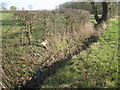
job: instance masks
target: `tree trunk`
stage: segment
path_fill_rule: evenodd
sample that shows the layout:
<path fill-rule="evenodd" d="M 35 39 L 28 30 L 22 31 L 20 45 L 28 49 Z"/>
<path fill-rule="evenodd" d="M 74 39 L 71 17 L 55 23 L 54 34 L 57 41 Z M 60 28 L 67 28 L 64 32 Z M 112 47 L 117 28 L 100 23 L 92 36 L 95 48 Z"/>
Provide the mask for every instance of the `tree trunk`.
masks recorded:
<path fill-rule="evenodd" d="M 94 12 L 94 16 L 97 22 L 97 24 L 101 24 L 102 22 L 107 23 L 109 22 L 110 18 L 111 18 L 115 15 L 117 3 L 113 2 L 102 2 L 102 17 L 100 18 L 99 19 L 97 7 L 94 2 L 91 2 L 92 7 Z"/>
<path fill-rule="evenodd" d="M 102 35 L 103 32 L 107 27 L 108 13 L 108 2 L 102 2 L 102 8 L 103 10 L 101 19 L 100 17 L 99 19 L 97 7 L 94 2 L 91 2 L 92 7 L 94 12 L 94 16 L 97 23 L 96 25 L 95 23 L 95 36 L 100 37 L 98 36 Z"/>
<path fill-rule="evenodd" d="M 99 19 L 97 8 L 94 2 L 91 2 L 91 3 L 93 10 L 95 19 L 97 22 L 98 24 L 100 21 L 100 17 Z"/>
<path fill-rule="evenodd" d="M 28 43 L 30 46 L 31 44 L 31 33 L 29 32 L 25 32 L 27 33 Z"/>
<path fill-rule="evenodd" d="M 102 10 L 103 8 L 102 16 L 100 20 L 100 22 L 104 21 L 107 22 L 108 18 L 108 4 L 110 4 L 106 2 L 102 2 Z"/>

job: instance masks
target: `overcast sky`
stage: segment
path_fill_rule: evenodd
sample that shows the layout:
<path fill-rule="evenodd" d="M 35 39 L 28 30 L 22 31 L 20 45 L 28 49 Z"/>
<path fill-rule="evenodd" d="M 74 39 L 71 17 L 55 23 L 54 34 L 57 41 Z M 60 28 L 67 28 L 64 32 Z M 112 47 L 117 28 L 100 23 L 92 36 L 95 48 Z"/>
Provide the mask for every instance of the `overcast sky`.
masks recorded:
<path fill-rule="evenodd" d="M 82 2 L 88 1 L 92 1 L 90 0 L 0 0 L 0 4 L 2 2 L 7 3 L 7 9 L 11 8 L 9 7 L 11 6 L 15 6 L 19 9 L 21 10 L 24 6 L 25 10 L 29 10 L 29 5 L 32 5 L 32 10 L 38 10 L 45 9 L 50 10 L 51 9 L 55 9 L 57 5 L 58 6 L 60 4 L 71 1 L 84 1 Z M 108 0 L 111 1 L 120 1 L 120 0 Z M 104 1 L 102 0 L 94 0 L 97 1 Z"/>
<path fill-rule="evenodd" d="M 40 10 L 38 9 L 42 10 L 40 9 L 46 9 L 50 10 L 51 9 L 55 9 L 56 5 L 57 7 L 58 5 L 68 1 L 72 1 L 70 0 L 0 0 L 0 2 L 8 3 L 7 4 L 7 9 L 9 9 L 9 7 L 13 5 L 14 6 L 15 6 L 20 9 L 23 7 L 26 9 L 29 9 L 29 5 L 32 5 L 32 9 L 35 10 Z"/>

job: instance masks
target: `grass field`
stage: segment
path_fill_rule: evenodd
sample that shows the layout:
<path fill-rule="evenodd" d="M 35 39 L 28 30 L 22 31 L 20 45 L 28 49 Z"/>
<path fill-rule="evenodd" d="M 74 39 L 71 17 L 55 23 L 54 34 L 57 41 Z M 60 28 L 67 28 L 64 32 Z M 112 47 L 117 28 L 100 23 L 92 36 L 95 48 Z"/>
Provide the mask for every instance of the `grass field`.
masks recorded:
<path fill-rule="evenodd" d="M 42 87 L 45 88 L 58 88 L 69 87 L 73 88 L 82 87 L 80 88 L 92 87 L 105 88 L 109 87 L 114 88 L 112 87 L 117 87 L 118 65 L 118 20 L 112 20 L 110 24 L 110 26 L 98 40 L 94 43 L 86 50 L 82 52 L 78 55 L 76 55 L 64 65 L 64 67 L 60 69 L 53 75 L 47 78 L 44 83 Z M 28 80 L 35 72 L 38 68 L 41 62 L 38 57 L 34 57 L 33 54 L 37 52 L 38 54 L 41 49 L 41 47 L 33 46 L 23 46 L 11 47 L 11 45 L 20 44 L 21 35 L 21 31 L 20 31 L 22 27 L 21 25 L 16 25 L 13 14 L 7 13 L 3 13 L 2 16 L 2 43 L 3 47 L 9 47 L 7 48 L 3 48 L 3 60 L 2 62 L 4 71 L 6 72 L 6 76 L 7 80 L 2 82 L 9 83 L 14 87 L 14 83 L 12 82 L 21 83 L 21 81 Z M 34 37 L 39 39 L 42 33 L 41 33 L 38 28 L 37 30 L 33 32 Z M 14 81 L 14 80 L 9 81 L 11 82 L 5 82 L 11 77 L 15 78 L 18 77 L 18 80 Z M 65 47 L 63 44 L 60 46 Z M 94 21 L 93 17 L 92 15 L 92 20 Z"/>
<path fill-rule="evenodd" d="M 78 55 L 74 56 L 68 63 L 64 65 L 64 67 L 60 69 L 53 75 L 45 80 L 45 82 L 42 87 L 43 88 L 117 88 L 118 82 L 118 20 L 112 20 L 109 27 L 99 39 L 94 43 L 86 50 L 82 52 Z"/>

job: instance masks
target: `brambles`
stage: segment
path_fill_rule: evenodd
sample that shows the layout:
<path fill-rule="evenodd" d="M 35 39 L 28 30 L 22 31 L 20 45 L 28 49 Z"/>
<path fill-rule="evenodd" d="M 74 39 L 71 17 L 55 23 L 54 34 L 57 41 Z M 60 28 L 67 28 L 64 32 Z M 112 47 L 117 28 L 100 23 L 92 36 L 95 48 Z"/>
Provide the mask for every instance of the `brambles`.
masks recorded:
<path fill-rule="evenodd" d="M 15 47 L 10 47 L 8 51 L 7 49 L 9 48 L 4 48 L 3 52 L 3 56 L 4 62 L 3 61 L 5 76 L 3 80 L 7 87 L 12 87 L 10 86 L 18 87 L 25 84 L 27 80 L 29 80 L 32 76 L 36 70 L 38 68 L 42 69 L 43 67 L 47 67 L 51 66 L 55 62 L 65 58 L 70 58 L 74 55 L 75 55 L 77 51 L 79 51 L 80 40 L 90 37 L 93 33 L 93 27 L 91 22 L 89 19 L 89 13 L 85 11 L 68 9 L 61 9 L 63 10 L 50 11 L 46 11 L 30 12 L 26 11 L 22 12 L 15 12 L 16 21 L 19 25 L 15 25 L 19 28 L 15 33 L 19 33 L 16 40 L 18 40 L 18 36 L 22 35 L 21 36 L 21 44 L 23 44 L 18 46 L 12 45 Z M 47 45 L 46 43 L 46 49 L 44 48 L 40 45 L 38 45 L 44 41 L 45 40 L 49 41 Z M 12 44 L 16 44 L 15 40 Z M 10 68 L 11 68 L 8 72 L 6 70 Z M 16 38 L 12 38 L 13 41 Z M 9 74 L 9 73 L 14 73 L 10 75 Z M 9 82 L 11 83 L 9 85 L 8 81 Z M 14 34 L 10 35 L 13 36 L 13 35 Z M 28 46 L 23 46 L 26 45 Z"/>
<path fill-rule="evenodd" d="M 33 26 L 35 25 L 36 18 L 34 13 L 32 12 L 17 12 L 16 14 L 15 12 L 16 19 L 19 21 L 17 22 L 21 24 L 23 28 L 22 29 L 21 43 L 23 46 L 24 44 L 24 36 L 27 37 L 28 41 L 28 44 L 31 45 L 32 35 Z"/>
<path fill-rule="evenodd" d="M 67 9 L 61 9 L 59 10 L 54 11 L 50 11 L 44 10 L 46 11 L 31 12 L 25 11 L 27 12 L 18 12 L 15 14 L 16 18 L 23 27 L 22 34 L 22 45 L 26 43 L 24 43 L 25 36 L 27 39 L 29 44 L 33 43 L 31 42 L 34 41 L 38 41 L 40 40 L 33 40 L 36 39 L 36 35 L 32 41 L 32 32 L 34 27 L 38 27 L 39 28 L 39 32 L 42 32 L 41 41 L 46 39 L 55 38 L 61 39 L 68 40 L 72 39 L 73 40 L 90 37 L 92 33 L 93 35 L 93 28 L 92 24 L 89 19 L 89 14 L 88 12 L 83 10 Z M 85 31 L 86 29 L 87 31 L 87 32 Z M 89 31 L 88 29 L 89 26 Z"/>

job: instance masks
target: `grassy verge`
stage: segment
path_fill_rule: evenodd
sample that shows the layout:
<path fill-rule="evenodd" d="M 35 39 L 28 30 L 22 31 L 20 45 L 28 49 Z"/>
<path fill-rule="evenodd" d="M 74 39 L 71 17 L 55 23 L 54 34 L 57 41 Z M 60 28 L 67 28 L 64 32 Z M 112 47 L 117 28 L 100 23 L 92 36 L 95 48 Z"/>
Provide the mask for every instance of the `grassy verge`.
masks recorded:
<path fill-rule="evenodd" d="M 73 57 L 73 59 L 68 62 L 65 66 L 57 71 L 53 76 L 49 77 L 46 79 L 44 85 L 43 84 L 42 88 L 116 88 L 118 83 L 118 21 L 116 20 L 112 20 L 110 24 L 111 25 L 98 40 L 97 42 L 92 44 L 88 49 L 82 52 L 78 55 Z"/>

